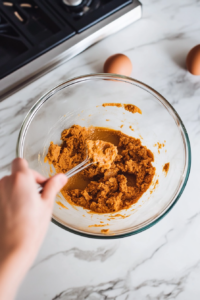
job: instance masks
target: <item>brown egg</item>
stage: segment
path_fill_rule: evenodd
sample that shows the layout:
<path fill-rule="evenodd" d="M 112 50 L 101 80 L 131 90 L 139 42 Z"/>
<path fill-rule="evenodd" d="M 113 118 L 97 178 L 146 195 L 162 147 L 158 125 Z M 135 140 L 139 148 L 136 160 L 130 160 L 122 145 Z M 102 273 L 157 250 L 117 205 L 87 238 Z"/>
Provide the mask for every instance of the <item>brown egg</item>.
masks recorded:
<path fill-rule="evenodd" d="M 130 76 L 132 71 L 132 64 L 130 60 L 126 55 L 120 54 L 116 54 L 109 57 L 104 64 L 104 73 L 111 73 L 123 75 L 128 76 Z"/>
<path fill-rule="evenodd" d="M 194 75 L 200 75 L 200 44 L 191 49 L 187 56 L 186 63 L 186 64 L 188 71 Z"/>

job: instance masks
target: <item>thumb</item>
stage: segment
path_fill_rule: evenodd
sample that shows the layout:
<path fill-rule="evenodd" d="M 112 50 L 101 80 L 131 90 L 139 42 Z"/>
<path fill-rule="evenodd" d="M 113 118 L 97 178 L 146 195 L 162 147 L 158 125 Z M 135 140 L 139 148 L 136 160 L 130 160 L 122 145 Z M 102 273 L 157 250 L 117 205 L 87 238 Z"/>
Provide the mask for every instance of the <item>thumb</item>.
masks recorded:
<path fill-rule="evenodd" d="M 66 176 L 67 175 L 61 174 L 57 174 L 49 179 L 46 183 L 43 189 L 42 195 L 41 195 L 44 200 L 51 200 L 53 201 L 56 195 L 67 182 L 68 180 Z"/>

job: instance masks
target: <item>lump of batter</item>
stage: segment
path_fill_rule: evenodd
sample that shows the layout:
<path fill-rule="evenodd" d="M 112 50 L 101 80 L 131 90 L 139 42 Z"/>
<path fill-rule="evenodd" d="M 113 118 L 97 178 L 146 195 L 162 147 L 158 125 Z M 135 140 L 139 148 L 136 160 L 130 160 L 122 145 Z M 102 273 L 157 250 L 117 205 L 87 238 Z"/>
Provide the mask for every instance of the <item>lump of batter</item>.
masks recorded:
<path fill-rule="evenodd" d="M 60 146 L 56 145 L 52 142 L 51 141 L 50 146 L 48 152 L 47 157 L 50 163 L 57 162 L 58 158 L 60 154 L 61 148 Z"/>
<path fill-rule="evenodd" d="M 142 112 L 137 106 L 130 104 L 124 104 L 124 106 L 125 110 L 126 110 L 132 113 L 137 113 L 142 114 Z"/>
<path fill-rule="evenodd" d="M 100 140 L 92 141 L 94 140 L 87 140 L 86 143 L 88 151 L 88 155 L 91 160 L 91 161 L 96 162 L 98 163 L 98 167 L 101 167 L 105 169 L 109 169 L 117 155 L 118 151 L 117 152 L 117 147 L 110 143 Z"/>
<path fill-rule="evenodd" d="M 93 164 L 78 174 L 70 178 L 68 182 L 61 192 L 67 201 L 98 213 L 106 213 L 115 212 L 129 207 L 139 199 L 142 195 L 150 186 L 155 173 L 155 169 L 152 164 L 154 157 L 151 151 L 141 144 L 140 140 L 126 135 L 121 132 L 106 128 L 95 127 L 89 128 L 85 128 L 78 125 L 75 125 L 70 128 L 63 131 L 61 135 L 62 145 L 56 145 L 51 141 L 47 156 L 48 161 L 54 165 L 57 173 L 61 172 L 65 173 L 85 159 L 86 153 L 86 144 L 89 144 L 93 148 L 94 144 L 98 148 L 98 140 L 106 142 L 110 148 L 115 149 L 115 157 L 113 156 L 109 168 L 105 168 L 100 164 Z M 114 145 L 111 148 L 110 144 Z"/>

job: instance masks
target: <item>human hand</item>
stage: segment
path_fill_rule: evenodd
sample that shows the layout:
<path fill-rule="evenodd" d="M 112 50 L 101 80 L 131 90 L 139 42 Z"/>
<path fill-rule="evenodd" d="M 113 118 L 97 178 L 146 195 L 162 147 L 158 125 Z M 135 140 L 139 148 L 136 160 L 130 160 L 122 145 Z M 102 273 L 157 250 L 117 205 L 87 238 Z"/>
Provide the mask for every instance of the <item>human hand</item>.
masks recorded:
<path fill-rule="evenodd" d="M 48 179 L 36 172 L 28 168 L 27 162 L 23 159 L 17 158 L 12 162 L 12 175 L 0 179 L 0 262 L 1 266 L 7 259 L 7 258 L 15 256 L 21 262 L 19 266 L 26 272 L 32 263 L 42 242 L 48 227 L 52 212 L 55 197 L 57 193 L 66 183 L 68 178 L 63 174 L 58 174 Z M 41 195 L 38 193 L 37 184 L 45 184 Z"/>

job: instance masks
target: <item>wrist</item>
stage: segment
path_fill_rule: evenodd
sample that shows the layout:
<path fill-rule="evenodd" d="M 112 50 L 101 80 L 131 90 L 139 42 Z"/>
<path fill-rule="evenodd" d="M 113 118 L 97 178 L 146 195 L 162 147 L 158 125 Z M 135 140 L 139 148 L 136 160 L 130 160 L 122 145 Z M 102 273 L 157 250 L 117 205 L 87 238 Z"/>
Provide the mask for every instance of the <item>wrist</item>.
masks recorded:
<path fill-rule="evenodd" d="M 2 250 L 0 247 L 0 264 L 4 262 L 4 261 L 8 261 L 12 260 L 12 261 L 15 265 L 19 265 L 18 264 L 23 268 L 29 268 L 32 263 L 35 256 L 34 253 L 34 248 L 32 248 L 27 244 L 29 243 L 22 242 L 24 243 L 20 243 L 13 245 L 6 244 L 8 245 L 6 245 L 2 243 L 4 246 Z"/>
<path fill-rule="evenodd" d="M 14 249 L 12 250 L 6 252 L 8 253 L 0 253 L 0 262 L 1 270 L 6 270 L 6 273 L 16 272 L 19 276 L 19 278 L 23 276 L 26 272 L 29 267 L 28 261 L 27 260 L 21 249 Z"/>
<path fill-rule="evenodd" d="M 23 260 L 20 253 L 16 251 L 12 251 L 12 252 L 6 254 L 8 255 L 1 256 L 0 263 L 0 283 L 1 281 L 0 290 L 0 299 L 13 299 L 16 293 L 18 288 L 24 277 L 28 269 L 28 265 Z"/>

